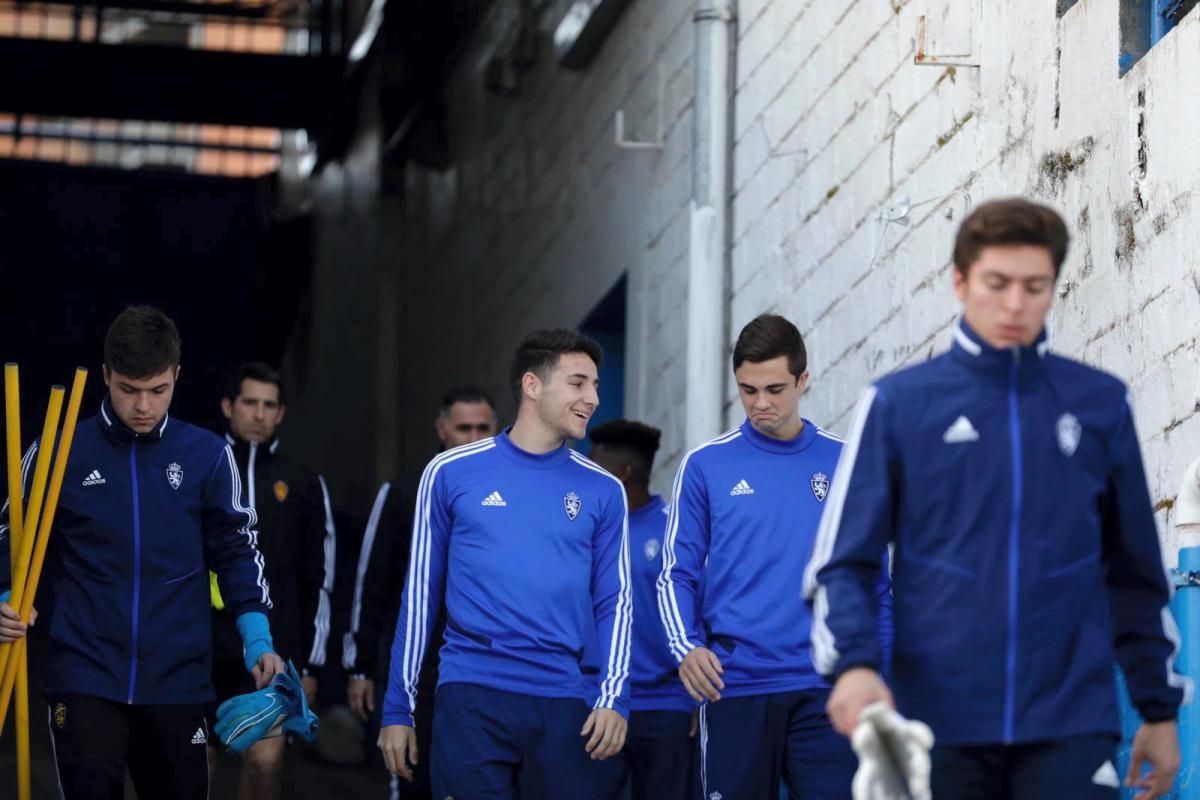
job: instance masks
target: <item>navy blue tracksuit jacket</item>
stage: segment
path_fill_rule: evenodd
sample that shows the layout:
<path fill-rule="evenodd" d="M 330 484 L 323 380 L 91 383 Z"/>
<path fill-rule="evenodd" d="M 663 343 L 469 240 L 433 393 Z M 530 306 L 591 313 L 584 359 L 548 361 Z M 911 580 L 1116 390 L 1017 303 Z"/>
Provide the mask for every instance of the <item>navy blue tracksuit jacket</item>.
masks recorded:
<path fill-rule="evenodd" d="M 253 611 L 266 613 L 271 604 L 262 557 L 256 546 L 256 514 L 241 503 L 242 487 L 231 451 L 221 437 L 168 416 L 151 434 L 136 435 L 117 419 L 106 398 L 98 416 L 79 422 L 65 474 L 42 586 L 53 595 L 53 606 L 38 624 L 47 626 L 50 641 L 46 677 L 47 694 L 79 693 L 129 704 L 202 703 L 212 701 L 209 569 L 216 572 L 226 605 L 236 615 Z M 0 532 L 0 592 L 10 585 L 7 525 Z M 24 457 L 27 465 L 34 463 L 37 442 Z"/>
<path fill-rule="evenodd" d="M 814 659 L 819 670 L 834 676 L 856 665 L 878 668 L 882 660 L 876 632 L 876 581 L 882 550 L 894 541 L 894 640 L 890 681 L 900 713 L 928 722 L 941 745 L 1026 743 L 1086 734 L 1119 732 L 1113 676 L 1114 662 L 1123 668 L 1134 704 L 1147 721 L 1172 720 L 1190 685 L 1171 667 L 1179 638 L 1166 606 L 1170 593 L 1126 387 L 1111 375 L 1048 352 L 1044 338 L 1032 347 L 995 350 L 960 321 L 950 352 L 884 378 L 864 393 L 838 468 L 804 588 L 814 605 Z"/>

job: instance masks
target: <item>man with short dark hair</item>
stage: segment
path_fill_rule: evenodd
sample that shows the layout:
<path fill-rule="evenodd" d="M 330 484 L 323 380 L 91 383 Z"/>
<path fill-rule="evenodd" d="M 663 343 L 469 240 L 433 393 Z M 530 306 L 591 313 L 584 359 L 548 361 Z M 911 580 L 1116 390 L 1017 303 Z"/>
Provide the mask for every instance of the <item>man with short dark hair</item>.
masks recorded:
<path fill-rule="evenodd" d="M 1067 248 L 1067 228 L 1055 211 L 1017 198 L 983 204 L 964 220 L 954 246 L 953 287 L 963 309 L 949 353 L 892 374 L 867 389 L 859 403 L 804 586 L 814 606 L 814 659 L 820 671 L 837 679 L 828 708 L 838 730 L 849 736 L 866 706 L 880 701 L 930 725 L 937 739 L 932 754 L 932 791 L 935 798 L 1038 800 L 1057 798 L 1117 798 L 1121 781 L 1114 766 L 1118 721 L 1112 669 L 1119 662 L 1143 723 L 1134 740 L 1128 783 L 1141 787 L 1140 799 L 1166 794 L 1180 763 L 1175 716 L 1190 687 L 1171 667 L 1180 640 L 1166 605 L 1170 594 L 1126 386 L 1118 378 L 1049 352 L 1044 325 Z M 896 637 L 888 689 L 880 675 L 884 655 L 874 638 L 879 555 L 894 544 Z"/>
<path fill-rule="evenodd" d="M 56 515 L 45 584 L 54 602 L 41 621 L 50 635 L 45 685 L 59 786 L 66 800 L 122 798 L 127 769 L 140 797 L 203 800 L 208 796 L 208 705 L 212 700 L 208 568 L 213 569 L 242 639 L 245 668 L 261 688 L 285 667 L 274 651 L 267 615 L 272 603 L 256 541 L 256 513 L 240 500 L 239 477 L 230 448 L 219 437 L 167 415 L 180 369 L 180 338 L 173 322 L 157 309 L 134 305 L 117 316 L 105 337 L 103 375 L 109 390 L 96 417 L 78 424 Z M 15 613 L 5 604 L 0 605 L 0 641 L 12 641 L 26 634 Z M 8 554 L 0 567 L 0 590 L 8 589 Z M 35 441 L 27 458 L 41 445 Z"/>
<path fill-rule="evenodd" d="M 799 415 L 799 400 L 809 381 L 805 344 L 795 325 L 778 315 L 762 314 L 743 328 L 733 350 L 733 369 L 746 419 L 740 426 L 686 454 L 677 472 L 658 585 L 658 608 L 684 687 L 700 703 L 700 781 L 703 798 L 755 800 L 777 796 L 785 780 L 792 800 L 835 800 L 848 797 L 857 761 L 848 743 L 833 730 L 824 709 L 830 687 L 811 662 L 810 616 L 797 587 L 809 559 L 842 442 Z M 880 602 L 887 605 L 888 589 L 886 579 L 873 589 Z M 880 639 L 891 635 L 885 624 Z"/>
<path fill-rule="evenodd" d="M 385 482 L 378 491 L 364 533 L 357 568 L 350 622 L 343 640 L 343 666 L 348 673 L 347 698 L 352 711 L 364 722 L 372 721 L 372 737 L 379 721 L 376 712 L 377 688 L 375 676 L 387 676 L 387 642 L 382 649 L 378 643 L 393 632 L 399 605 L 397 586 L 403 586 L 409 558 L 414 507 L 420 473 L 400 480 Z M 497 424 L 494 404 L 488 392 L 474 385 L 451 388 L 443 397 L 434 424 L 442 452 L 494 436 Z M 430 753 L 434 696 L 437 684 L 438 662 L 436 645 L 428 653 L 420 673 L 417 715 L 427 722 L 417 728 L 419 752 Z M 391 790 L 395 800 L 431 800 L 428 757 L 419 761 L 410 780 L 393 775 Z M 429 641 L 440 644 L 444 627 L 444 613 L 436 621 Z"/>
<path fill-rule="evenodd" d="M 567 440 L 581 440 L 598 405 L 600 345 L 574 332 L 558 330 L 530 333 L 518 348 L 512 374 L 519 401 L 516 423 L 496 437 L 445 452 L 427 465 L 419 488 L 409 569 L 396 631 L 379 743 L 390 772 L 407 777 L 420 757 L 414 727 L 426 721 L 414 719 L 420 669 L 432 625 L 445 597 L 447 628 L 442 648 L 433 737 L 432 772 L 435 797 L 550 799 L 586 787 L 588 760 L 612 757 L 624 744 L 628 706 L 628 674 L 631 621 L 626 500 L 619 480 L 566 446 Z M 599 641 L 601 671 L 598 694 L 590 708 L 582 700 L 581 656 L 586 641 L 595 634 Z"/>
<path fill-rule="evenodd" d="M 620 479 L 625 489 L 629 506 L 629 533 L 633 603 L 638 612 L 634 617 L 630 679 L 631 693 L 629 729 L 624 748 L 613 758 L 600 763 L 596 771 L 594 800 L 622 800 L 630 790 L 633 800 L 688 800 L 691 796 L 693 742 L 691 737 L 695 704 L 677 678 L 677 665 L 664 645 L 662 624 L 652 610 L 656 607 L 655 585 L 660 571 L 662 543 L 669 511 L 661 496 L 651 494 L 649 487 L 654 459 L 660 443 L 661 431 L 639 421 L 611 420 L 590 431 L 591 459 Z"/>
<path fill-rule="evenodd" d="M 274 603 L 270 616 L 276 649 L 298 666 L 309 704 L 315 704 L 317 684 L 316 671 L 325 664 L 330 625 L 330 598 L 334 580 L 336 536 L 327 486 L 320 475 L 282 452 L 277 430 L 287 412 L 282 375 L 272 367 L 258 361 L 240 365 L 227 379 L 220 407 L 229 425 L 225 437 L 231 448 L 239 471 L 242 503 L 255 509 L 259 522 L 257 544 L 263 555 Z M 214 642 L 213 680 L 218 703 L 254 690 L 241 669 L 241 646 L 234 623 L 214 582 L 212 623 Z M 244 753 L 239 794 L 240 800 L 268 800 L 277 797 L 287 737 L 262 738 Z M 214 770 L 218 753 L 214 746 L 210 762 Z"/>

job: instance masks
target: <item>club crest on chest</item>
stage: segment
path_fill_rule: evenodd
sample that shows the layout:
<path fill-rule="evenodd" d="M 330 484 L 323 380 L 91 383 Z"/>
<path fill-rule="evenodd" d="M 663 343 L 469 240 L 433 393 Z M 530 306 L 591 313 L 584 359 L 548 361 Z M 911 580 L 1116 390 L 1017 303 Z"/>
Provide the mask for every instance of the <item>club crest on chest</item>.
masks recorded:
<path fill-rule="evenodd" d="M 166 469 L 167 479 L 173 489 L 178 490 L 182 484 L 183 478 L 183 469 L 178 463 L 172 462 Z"/>
<path fill-rule="evenodd" d="M 817 501 L 822 503 L 827 495 L 829 490 L 830 484 L 829 478 L 822 472 L 818 472 L 813 474 L 810 480 L 810 486 Z"/>
<path fill-rule="evenodd" d="M 573 492 L 569 492 L 564 498 L 564 508 L 567 515 L 570 520 L 575 520 L 579 514 L 582 506 L 581 498 Z"/>

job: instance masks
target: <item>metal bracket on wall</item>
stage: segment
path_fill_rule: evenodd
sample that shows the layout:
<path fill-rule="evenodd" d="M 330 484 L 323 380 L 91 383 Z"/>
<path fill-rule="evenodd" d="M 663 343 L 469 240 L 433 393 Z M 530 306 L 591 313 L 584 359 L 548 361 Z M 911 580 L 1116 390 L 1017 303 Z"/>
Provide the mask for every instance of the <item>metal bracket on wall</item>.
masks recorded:
<path fill-rule="evenodd" d="M 614 141 L 618 148 L 636 150 L 662 150 L 664 146 L 664 112 L 665 78 L 660 64 L 657 70 L 655 109 L 655 138 L 650 141 L 627 139 L 625 131 L 625 114 L 624 109 L 619 109 L 615 112 L 614 127 Z"/>
<path fill-rule="evenodd" d="M 914 65 L 980 67 L 981 63 L 980 55 L 983 24 L 983 0 L 974 0 L 973 13 L 966 18 L 958 16 L 960 23 L 964 22 L 968 26 L 969 44 L 966 48 L 952 48 L 953 52 L 931 53 L 928 15 L 919 15 Z M 961 6 L 956 6 L 952 9 L 961 14 Z M 962 0 L 952 0 L 957 3 Z"/>

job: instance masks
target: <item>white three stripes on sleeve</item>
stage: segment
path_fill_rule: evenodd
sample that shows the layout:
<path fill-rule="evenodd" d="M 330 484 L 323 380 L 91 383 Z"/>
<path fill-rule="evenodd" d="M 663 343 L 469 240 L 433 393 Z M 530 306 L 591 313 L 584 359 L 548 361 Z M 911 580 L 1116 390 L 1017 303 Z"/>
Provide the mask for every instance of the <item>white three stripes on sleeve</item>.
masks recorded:
<path fill-rule="evenodd" d="M 812 556 L 805 571 L 803 586 L 804 595 L 813 601 L 813 617 L 811 633 L 814 666 L 819 673 L 827 675 L 833 671 L 839 656 L 834 636 L 827 622 L 829 610 L 826 589 L 818 583 L 817 575 L 832 557 L 841 522 L 848 490 L 856 463 L 866 422 L 877 393 L 875 386 L 870 386 L 863 393 L 858 403 L 847 441 L 840 455 L 827 501 L 827 506 L 821 520 Z"/>
<path fill-rule="evenodd" d="M 241 502 L 242 490 L 241 476 L 237 467 L 231 447 L 226 444 L 224 451 L 231 474 L 232 482 L 232 491 L 231 506 L 234 511 L 245 515 L 247 519 L 246 525 L 237 530 L 246 537 L 248 546 L 254 551 L 254 562 L 257 568 L 257 574 L 256 585 L 261 589 L 261 601 L 268 609 L 273 607 L 270 597 L 269 588 L 265 575 L 265 562 L 261 551 L 258 547 L 257 538 L 257 514 L 254 508 L 243 506 Z"/>
<path fill-rule="evenodd" d="M 324 666 L 326 659 L 327 642 L 329 637 L 331 609 L 330 598 L 333 591 L 336 559 L 336 532 L 328 489 L 323 476 L 317 475 L 322 493 L 325 519 L 325 534 L 323 541 L 324 575 L 322 584 L 319 590 L 318 607 L 314 621 L 315 635 L 308 661 L 312 666 Z"/>

